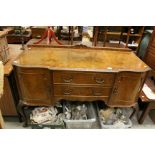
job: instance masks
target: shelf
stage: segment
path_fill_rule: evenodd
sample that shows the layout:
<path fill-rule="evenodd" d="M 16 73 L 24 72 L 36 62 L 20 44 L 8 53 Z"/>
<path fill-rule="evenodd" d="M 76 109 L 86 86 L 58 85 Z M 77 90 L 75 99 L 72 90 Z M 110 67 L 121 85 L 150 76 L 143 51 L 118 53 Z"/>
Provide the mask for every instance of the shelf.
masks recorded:
<path fill-rule="evenodd" d="M 107 32 L 108 35 L 121 35 L 121 32 Z"/>
<path fill-rule="evenodd" d="M 138 47 L 138 44 L 128 44 L 128 47 Z"/>
<path fill-rule="evenodd" d="M 121 32 L 107 32 L 107 35 L 121 35 Z M 122 33 L 123 36 L 127 35 L 127 33 Z"/>
<path fill-rule="evenodd" d="M 105 47 L 112 47 L 121 48 L 125 48 L 125 47 L 124 43 L 123 45 L 121 41 L 119 45 L 119 43 L 112 43 L 106 42 Z"/>
<path fill-rule="evenodd" d="M 139 34 L 129 34 L 129 36 L 134 36 L 141 37 L 143 35 Z"/>
<path fill-rule="evenodd" d="M 125 26 L 118 27 L 106 26 L 103 32 L 101 33 L 99 29 L 100 28 L 96 28 L 95 30 L 96 38 L 94 39 L 94 43 L 95 47 L 97 45 L 98 47 L 98 41 L 102 41 L 102 45 L 106 47 L 107 46 L 115 47 L 119 47 L 135 49 L 137 50 L 140 43 L 141 39 L 143 35 L 144 27 L 142 26 L 137 27 Z M 131 30 L 131 28 L 134 28 L 134 33 L 129 33 L 132 32 Z M 134 42 L 133 43 L 135 44 L 128 44 L 130 43 Z M 103 34 L 101 37 L 100 34 Z M 119 43 L 120 40 L 120 45 Z"/>

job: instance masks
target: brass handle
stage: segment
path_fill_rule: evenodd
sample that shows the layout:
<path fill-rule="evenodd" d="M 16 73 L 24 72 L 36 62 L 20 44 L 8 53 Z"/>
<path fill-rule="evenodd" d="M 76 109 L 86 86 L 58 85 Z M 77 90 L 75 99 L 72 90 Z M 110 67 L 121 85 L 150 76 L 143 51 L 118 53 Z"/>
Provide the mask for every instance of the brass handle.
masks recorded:
<path fill-rule="evenodd" d="M 102 96 L 102 92 L 95 92 L 93 89 L 92 92 L 95 97 L 96 96 Z"/>
<path fill-rule="evenodd" d="M 62 80 L 66 83 L 70 83 L 73 79 L 72 78 L 70 79 L 64 79 Z"/>
<path fill-rule="evenodd" d="M 65 95 L 70 95 L 71 94 L 73 90 L 69 89 L 67 89 L 62 93 Z"/>
<path fill-rule="evenodd" d="M 45 82 L 47 79 L 47 77 L 44 77 Z"/>
<path fill-rule="evenodd" d="M 114 87 L 113 94 L 117 94 L 118 90 L 117 86 L 115 89 Z"/>
<path fill-rule="evenodd" d="M 68 83 L 69 83 L 73 80 L 72 76 L 68 77 L 62 77 L 63 82 Z"/>
<path fill-rule="evenodd" d="M 100 84 L 104 83 L 104 78 L 100 78 L 94 77 L 94 79 L 96 82 L 96 83 Z"/>

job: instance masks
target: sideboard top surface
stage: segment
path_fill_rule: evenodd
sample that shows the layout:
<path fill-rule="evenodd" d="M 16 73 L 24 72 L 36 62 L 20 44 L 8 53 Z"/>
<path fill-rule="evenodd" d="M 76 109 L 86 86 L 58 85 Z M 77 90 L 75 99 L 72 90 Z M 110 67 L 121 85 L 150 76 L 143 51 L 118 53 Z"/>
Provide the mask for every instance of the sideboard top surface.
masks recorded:
<path fill-rule="evenodd" d="M 18 66 L 25 67 L 43 67 L 58 70 L 74 70 L 101 71 L 106 71 L 104 70 L 111 71 L 120 71 L 122 70 L 142 72 L 145 71 L 150 70 L 149 66 L 148 66 L 136 56 L 133 52 L 129 52 L 121 50 L 120 51 L 110 50 L 102 49 L 104 50 L 91 49 L 87 49 L 81 48 L 83 49 L 62 48 L 52 48 L 38 47 L 34 47 L 30 49 L 28 49 L 24 52 L 15 60 L 13 64 Z"/>

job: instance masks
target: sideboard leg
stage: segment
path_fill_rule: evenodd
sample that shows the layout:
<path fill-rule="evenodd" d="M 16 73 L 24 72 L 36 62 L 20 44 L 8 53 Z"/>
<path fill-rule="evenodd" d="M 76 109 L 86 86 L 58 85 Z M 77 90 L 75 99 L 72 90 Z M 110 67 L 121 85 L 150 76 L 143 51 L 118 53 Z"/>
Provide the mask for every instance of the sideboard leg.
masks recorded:
<path fill-rule="evenodd" d="M 22 116 L 17 110 L 18 118 L 20 123 L 23 122 L 22 117 Z"/>
<path fill-rule="evenodd" d="M 26 105 L 22 103 L 24 102 L 20 101 L 17 107 L 18 111 L 22 117 L 24 121 L 23 127 L 27 127 L 28 126 L 28 122 L 27 117 L 25 111 L 25 109 Z"/>
<path fill-rule="evenodd" d="M 145 111 L 144 109 L 139 119 L 139 124 L 143 124 L 144 121 L 150 110 L 150 104 L 152 103 L 149 102 L 146 108 L 145 107 Z"/>

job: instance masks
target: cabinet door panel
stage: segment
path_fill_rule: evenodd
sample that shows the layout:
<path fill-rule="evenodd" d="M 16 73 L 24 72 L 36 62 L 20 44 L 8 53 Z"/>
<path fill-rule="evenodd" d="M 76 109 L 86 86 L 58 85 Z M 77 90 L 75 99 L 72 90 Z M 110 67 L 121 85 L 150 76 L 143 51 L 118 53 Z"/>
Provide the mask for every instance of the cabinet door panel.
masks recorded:
<path fill-rule="evenodd" d="M 143 81 L 144 78 L 143 78 L 141 73 L 123 72 L 119 72 L 115 80 L 115 82 L 112 93 L 111 94 L 110 101 L 109 99 L 108 105 L 114 107 L 127 107 L 132 105 L 135 104 L 137 97 L 138 94 L 141 88 Z"/>
<path fill-rule="evenodd" d="M 1 98 L 0 99 L 0 108 L 2 112 L 3 115 L 8 116 L 16 116 L 17 114 L 14 101 L 12 91 L 11 93 L 11 88 L 9 82 L 8 77 L 5 76 L 4 79 L 4 92 Z"/>
<path fill-rule="evenodd" d="M 19 84 L 21 91 L 22 96 L 22 100 L 26 101 L 27 103 L 40 104 L 50 104 L 51 98 L 51 82 L 50 75 L 48 71 L 48 70 L 35 69 L 33 70 L 27 71 L 27 69 L 24 73 L 24 70 L 19 71 L 18 77 L 19 79 Z"/>

